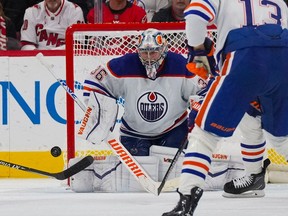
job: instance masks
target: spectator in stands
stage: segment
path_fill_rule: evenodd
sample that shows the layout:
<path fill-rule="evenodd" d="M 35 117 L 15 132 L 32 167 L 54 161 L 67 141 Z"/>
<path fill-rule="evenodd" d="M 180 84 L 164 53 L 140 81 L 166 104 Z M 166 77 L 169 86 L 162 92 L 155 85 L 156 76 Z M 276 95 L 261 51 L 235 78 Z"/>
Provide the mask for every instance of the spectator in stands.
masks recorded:
<path fill-rule="evenodd" d="M 87 21 L 86 18 L 89 11 L 88 4 L 88 0 L 67 0 L 69 1 L 76 4 L 77 5 L 82 9 L 85 21 L 85 22 Z M 91 1 L 95 1 L 93 0 L 89 0 L 89 4 Z"/>
<path fill-rule="evenodd" d="M 21 36 L 22 50 L 44 49 L 48 49 L 63 48 L 65 44 L 65 32 L 67 27 L 75 23 L 84 23 L 84 19 L 82 10 L 79 6 L 72 3 L 66 0 L 45 0 L 37 4 L 32 7 L 28 8 L 25 12 L 24 18 L 24 22 L 21 31 Z"/>
<path fill-rule="evenodd" d="M 39 0 L 0 0 L 4 9 L 4 12 L 6 16 L 10 18 L 10 19 L 14 25 L 16 30 L 17 38 L 19 41 L 20 37 L 20 30 L 23 23 L 23 19 L 25 10 L 29 7 L 39 2 Z"/>
<path fill-rule="evenodd" d="M 20 45 L 18 40 L 17 39 L 16 32 L 14 24 L 11 20 L 11 19 L 6 16 L 3 9 L 2 3 L 0 1 L 0 50 L 7 50 L 16 49 L 20 49 Z"/>
<path fill-rule="evenodd" d="M 156 12 L 157 12 L 161 9 L 169 7 L 171 4 L 171 0 L 129 0 L 132 2 L 135 4 L 136 4 L 141 7 L 145 10 L 147 14 L 147 18 L 148 22 L 151 22 L 152 18 Z"/>
<path fill-rule="evenodd" d="M 86 4 L 87 4 L 88 11 L 90 11 L 90 8 L 91 10 L 94 6 L 94 0 L 86 0 Z"/>
<path fill-rule="evenodd" d="M 172 5 L 169 7 L 165 9 L 161 9 L 160 11 L 155 13 L 152 19 L 152 22 L 175 22 L 184 21 L 184 9 L 189 5 L 190 1 L 191 0 L 172 0 Z"/>
<path fill-rule="evenodd" d="M 104 0 L 103 5 L 103 23 L 111 23 L 130 22 L 145 23 L 147 22 L 147 18 L 146 13 L 144 9 L 134 4 L 127 0 L 110 0 L 106 2 Z M 91 8 L 87 16 L 87 22 L 90 23 L 94 23 L 94 8 Z"/>

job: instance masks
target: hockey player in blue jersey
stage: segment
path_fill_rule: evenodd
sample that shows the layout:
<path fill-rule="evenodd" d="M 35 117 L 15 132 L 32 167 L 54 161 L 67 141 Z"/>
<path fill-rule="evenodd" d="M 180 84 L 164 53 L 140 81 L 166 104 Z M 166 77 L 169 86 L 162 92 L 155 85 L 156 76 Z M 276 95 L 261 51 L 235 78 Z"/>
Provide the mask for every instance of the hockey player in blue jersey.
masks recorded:
<path fill-rule="evenodd" d="M 288 107 L 288 75 L 287 71 L 288 63 L 286 59 L 288 54 L 288 33 L 287 29 L 288 13 L 287 7 L 283 0 L 260 1 L 256 0 L 192 0 L 185 12 L 186 26 L 186 32 L 190 49 L 191 62 L 199 57 L 205 60 L 205 53 L 209 53 L 203 44 L 207 31 L 207 25 L 215 24 L 218 30 L 216 52 L 220 74 L 210 88 L 203 102 L 195 121 L 196 125 L 192 131 L 183 164 L 179 189 L 180 199 L 175 208 L 171 211 L 163 214 L 163 216 L 192 216 L 203 193 L 203 185 L 211 164 L 211 155 L 215 148 L 215 144 L 222 137 L 230 137 L 233 133 L 247 110 L 251 101 L 258 97 L 262 108 L 261 121 L 262 127 L 267 133 L 266 139 L 270 139 L 271 143 L 276 143 L 284 156 L 288 158 L 288 115 L 287 111 Z M 204 64 L 208 61 L 202 60 Z"/>
<path fill-rule="evenodd" d="M 105 65 L 101 65 L 91 73 L 84 83 L 84 95 L 86 102 L 91 101 L 91 92 L 107 96 L 114 99 L 121 97 L 125 98 L 124 112 L 120 129 L 120 140 L 131 154 L 137 156 L 147 156 L 151 145 L 155 145 L 178 148 L 182 142 L 185 142 L 188 133 L 187 118 L 187 112 L 189 96 L 197 94 L 198 91 L 206 87 L 206 81 L 190 72 L 186 68 L 186 59 L 180 54 L 173 53 L 168 50 L 167 43 L 162 33 L 155 29 L 148 29 L 140 35 L 137 53 L 129 53 L 117 58 L 112 59 Z M 102 128 L 96 126 L 89 130 L 84 131 L 85 136 L 93 142 L 104 134 L 103 138 L 108 134 L 105 132 L 94 131 Z M 114 121 L 115 112 L 112 104 L 107 111 L 112 113 L 106 115 L 111 118 L 102 120 L 107 125 L 106 129 L 109 129 Z M 105 107 L 105 102 L 100 104 Z M 94 116 L 90 114 L 90 119 Z"/>
<path fill-rule="evenodd" d="M 226 183 L 223 188 L 224 190 L 223 196 L 227 198 L 243 198 L 264 197 L 265 195 L 266 180 L 265 179 L 266 170 L 270 163 L 270 161 L 267 157 L 264 161 L 265 156 L 266 144 L 265 135 L 261 123 L 261 117 L 262 113 L 260 104 L 256 101 L 251 102 L 249 107 L 238 126 L 237 125 L 238 133 L 238 137 L 233 145 L 239 142 L 241 151 L 242 160 L 245 170 L 245 172 L 237 174 L 238 175 L 236 178 L 232 179 Z M 192 101 L 192 106 L 188 121 L 189 128 L 193 128 L 195 124 L 195 119 L 201 106 L 203 99 L 199 101 Z M 280 151 L 282 151 L 278 149 L 277 143 L 273 144 L 269 144 Z"/>

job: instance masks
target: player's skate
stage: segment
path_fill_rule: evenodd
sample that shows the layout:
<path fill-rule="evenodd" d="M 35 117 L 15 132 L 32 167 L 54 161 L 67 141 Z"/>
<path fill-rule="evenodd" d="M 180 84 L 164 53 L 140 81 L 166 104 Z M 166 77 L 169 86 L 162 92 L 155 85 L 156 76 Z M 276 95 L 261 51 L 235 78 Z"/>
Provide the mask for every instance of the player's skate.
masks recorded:
<path fill-rule="evenodd" d="M 162 214 L 162 216 L 193 216 L 193 214 L 201 197 L 203 193 L 203 191 L 202 189 L 198 187 L 195 187 L 191 189 L 191 195 L 184 195 L 181 193 L 177 191 L 179 193 L 180 197 L 180 199 L 178 203 L 174 209 L 172 211 L 168 212 Z"/>
<path fill-rule="evenodd" d="M 264 164 L 261 173 L 257 174 L 253 174 L 239 178 L 236 178 L 229 182 L 224 185 L 224 190 L 223 197 L 230 198 L 254 197 L 264 197 L 265 195 L 264 189 L 265 187 L 265 177 L 266 169 L 270 163 L 270 160 L 267 158 L 264 162 Z"/>

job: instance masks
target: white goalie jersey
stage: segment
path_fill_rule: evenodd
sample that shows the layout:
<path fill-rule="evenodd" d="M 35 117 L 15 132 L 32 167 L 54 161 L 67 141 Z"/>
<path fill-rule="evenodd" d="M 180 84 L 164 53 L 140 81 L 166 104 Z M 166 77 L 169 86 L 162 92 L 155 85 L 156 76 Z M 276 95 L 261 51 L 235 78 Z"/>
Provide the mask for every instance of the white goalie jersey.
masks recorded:
<path fill-rule="evenodd" d="M 197 94 L 197 92 L 207 85 L 204 80 L 188 71 L 185 66 L 187 61 L 182 55 L 168 52 L 167 57 L 160 71 L 156 74 L 159 76 L 154 80 L 147 78 L 146 71 L 139 58 L 137 53 L 127 54 L 122 57 L 116 58 L 108 62 L 106 66 L 100 66 L 90 73 L 89 77 L 84 82 L 84 91 L 83 95 L 87 103 L 91 91 L 97 92 L 115 98 L 121 97 L 125 99 L 124 113 L 122 118 L 121 133 L 126 135 L 143 138 L 144 137 L 156 137 L 168 132 L 182 123 L 187 119 L 187 112 L 189 96 Z"/>

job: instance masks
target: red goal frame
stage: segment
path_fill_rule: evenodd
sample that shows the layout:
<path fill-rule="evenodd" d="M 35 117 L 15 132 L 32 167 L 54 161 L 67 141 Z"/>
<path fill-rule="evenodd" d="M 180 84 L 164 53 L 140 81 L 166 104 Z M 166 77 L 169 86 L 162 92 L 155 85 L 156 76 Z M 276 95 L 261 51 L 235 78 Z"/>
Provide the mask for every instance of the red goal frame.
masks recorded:
<path fill-rule="evenodd" d="M 66 82 L 69 88 L 74 92 L 74 69 L 73 36 L 74 32 L 96 31 L 109 31 L 114 30 L 112 31 L 131 30 L 145 30 L 149 28 L 155 28 L 161 30 L 180 30 L 178 29 L 184 30 L 185 26 L 185 23 L 148 23 L 142 24 L 129 23 L 125 24 L 74 24 L 67 29 L 66 34 Z M 67 123 L 67 159 L 74 158 L 75 156 L 75 127 L 74 122 L 75 118 L 74 113 L 75 103 L 73 99 L 66 93 L 66 101 L 67 107 L 66 105 Z"/>

